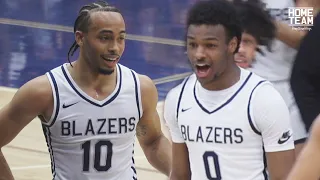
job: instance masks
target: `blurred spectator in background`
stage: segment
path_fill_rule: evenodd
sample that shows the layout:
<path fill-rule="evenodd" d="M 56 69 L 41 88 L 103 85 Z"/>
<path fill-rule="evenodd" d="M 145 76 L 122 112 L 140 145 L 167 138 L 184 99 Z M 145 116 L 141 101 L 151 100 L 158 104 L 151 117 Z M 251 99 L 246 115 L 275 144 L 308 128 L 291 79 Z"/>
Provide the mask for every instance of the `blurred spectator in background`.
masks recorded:
<path fill-rule="evenodd" d="M 250 1 L 239 0 L 235 0 L 234 3 L 236 5 L 238 12 L 238 16 L 241 17 L 242 26 L 244 32 L 242 34 L 240 47 L 238 51 L 235 55 L 235 60 L 240 67 L 245 68 L 250 68 L 254 62 L 254 59 L 257 51 L 262 53 L 258 45 L 263 45 L 267 47 L 267 49 L 271 50 L 271 43 L 275 36 L 275 26 L 273 23 L 272 17 L 268 14 L 268 12 L 263 9 L 262 3 Z"/>
<path fill-rule="evenodd" d="M 272 43 L 270 52 L 266 46 L 260 46 L 261 52 L 256 54 L 256 60 L 251 70 L 262 77 L 272 82 L 274 86 L 280 93 L 286 102 L 290 112 L 291 123 L 293 131 L 293 135 L 295 142 L 296 155 L 300 152 L 307 137 L 307 133 L 294 97 L 290 85 L 290 76 L 293 64 L 297 51 L 296 49 L 299 45 L 301 40 L 306 33 L 304 32 L 295 31 L 289 26 L 288 7 L 301 6 L 305 0 L 297 0 L 296 3 L 292 0 L 283 0 L 279 1 L 271 0 L 262 0 L 270 15 L 275 19 L 274 23 L 276 27 L 276 39 Z M 254 2 L 259 0 L 250 0 Z"/>

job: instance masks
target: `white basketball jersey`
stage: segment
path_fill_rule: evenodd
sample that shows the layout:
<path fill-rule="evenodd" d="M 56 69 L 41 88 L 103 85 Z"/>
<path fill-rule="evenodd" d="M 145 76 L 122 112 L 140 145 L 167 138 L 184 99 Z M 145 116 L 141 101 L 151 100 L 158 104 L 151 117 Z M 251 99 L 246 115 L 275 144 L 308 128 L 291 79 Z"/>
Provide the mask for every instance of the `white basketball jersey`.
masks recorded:
<path fill-rule="evenodd" d="M 254 72 L 258 75 L 270 81 L 288 81 L 290 77 L 292 67 L 295 55 L 296 55 L 296 50 L 290 47 L 284 43 L 279 40 L 275 39 L 272 45 L 272 52 L 269 52 L 265 47 L 261 47 L 264 54 L 256 53 L 256 60 L 253 66 L 250 70 Z M 276 19 L 285 22 L 289 22 L 288 13 L 288 7 L 295 7 L 294 0 L 262 0 L 265 4 L 270 14 Z"/>
<path fill-rule="evenodd" d="M 43 123 L 43 128 L 51 158 L 52 171 L 54 180 L 128 180 L 137 179 L 133 156 L 134 152 L 134 146 L 137 123 L 142 115 L 141 99 L 140 94 L 140 83 L 137 74 L 128 68 L 118 64 L 116 69 L 117 77 L 116 89 L 105 99 L 101 101 L 95 99 L 89 96 L 80 89 L 74 81 L 68 71 L 65 64 L 54 69 L 46 74 L 49 79 L 52 87 L 54 99 L 54 110 L 51 118 L 48 123 Z"/>
<path fill-rule="evenodd" d="M 267 179 L 266 166 L 264 155 L 262 136 L 257 129 L 254 122 L 251 117 L 249 110 L 251 96 L 256 87 L 264 83 L 268 83 L 261 78 L 245 70 L 241 70 L 244 74 L 245 78 L 241 80 L 239 89 L 214 108 L 207 108 L 197 97 L 196 86 L 197 80 L 195 75 L 190 76 L 182 87 L 177 107 L 177 120 L 184 140 L 188 148 L 191 171 L 193 180 L 215 179 L 220 180 L 262 180 Z"/>

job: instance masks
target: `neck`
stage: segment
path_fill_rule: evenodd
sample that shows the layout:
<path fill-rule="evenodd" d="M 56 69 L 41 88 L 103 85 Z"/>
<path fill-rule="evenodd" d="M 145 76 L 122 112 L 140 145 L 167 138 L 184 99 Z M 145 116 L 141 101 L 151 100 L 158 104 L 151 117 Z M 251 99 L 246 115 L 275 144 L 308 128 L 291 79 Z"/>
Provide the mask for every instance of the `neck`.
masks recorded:
<path fill-rule="evenodd" d="M 116 81 L 116 70 L 110 75 L 106 75 L 102 74 L 90 67 L 85 61 L 78 59 L 78 60 L 72 63 L 73 67 L 69 66 L 68 69 L 71 75 L 74 80 L 78 85 L 87 87 L 91 87 L 97 90 L 105 89 L 104 88 L 105 86 Z"/>
<path fill-rule="evenodd" d="M 214 80 L 205 84 L 202 84 L 202 87 L 208 90 L 216 91 L 226 89 L 232 86 L 238 82 L 240 78 L 240 74 L 241 72 L 239 67 L 233 62 L 231 64 L 229 60 L 229 62 L 230 64 L 227 65 L 227 69 L 222 73 L 217 76 Z"/>

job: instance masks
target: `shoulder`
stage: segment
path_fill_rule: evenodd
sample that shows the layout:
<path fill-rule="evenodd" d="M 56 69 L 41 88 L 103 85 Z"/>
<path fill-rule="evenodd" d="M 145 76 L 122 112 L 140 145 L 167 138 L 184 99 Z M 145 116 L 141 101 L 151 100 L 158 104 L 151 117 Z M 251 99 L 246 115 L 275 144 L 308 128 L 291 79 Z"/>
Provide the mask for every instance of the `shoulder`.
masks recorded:
<path fill-rule="evenodd" d="M 139 84 L 139 87 L 141 95 L 142 104 L 145 104 L 146 99 L 150 99 L 150 98 L 158 100 L 158 96 L 157 89 L 154 83 L 151 78 L 146 75 L 137 73 L 136 71 L 130 68 L 119 63 L 118 64 L 118 65 L 122 72 L 123 75 L 123 73 L 128 74 L 130 74 L 130 76 L 133 76 L 135 82 Z"/>
<path fill-rule="evenodd" d="M 183 81 L 169 91 L 166 97 L 166 101 L 178 101 L 180 94 L 183 92 L 187 82 L 194 78 L 195 78 L 194 74 L 191 75 L 183 79 Z"/>
<path fill-rule="evenodd" d="M 53 99 L 52 91 L 50 83 L 47 76 L 43 75 L 31 80 L 26 83 L 20 88 L 17 91 L 9 105 L 11 108 L 16 109 L 33 109 L 39 111 L 45 111 L 48 107 L 52 105 Z"/>
<path fill-rule="evenodd" d="M 260 84 L 252 94 L 251 105 L 250 105 L 253 111 L 253 114 L 256 120 L 260 120 L 265 121 L 265 120 L 272 121 L 272 122 L 281 119 L 281 121 L 286 121 L 286 119 L 289 119 L 289 110 L 283 98 L 278 91 L 274 88 L 272 84 L 268 82 L 267 82 Z"/>
<path fill-rule="evenodd" d="M 156 87 L 154 83 L 151 79 L 151 78 L 145 75 L 139 74 L 138 75 L 138 79 L 139 77 L 141 91 L 142 95 L 146 96 L 146 95 L 150 94 L 157 95 L 157 91 Z"/>
<path fill-rule="evenodd" d="M 147 112 L 150 110 L 152 111 L 157 108 L 156 107 L 158 103 L 158 92 L 156 87 L 153 81 L 148 76 L 140 74 L 137 74 L 140 83 L 141 101 L 143 112 Z"/>
<path fill-rule="evenodd" d="M 280 94 L 274 87 L 271 82 L 265 81 L 261 82 L 260 84 L 258 83 L 252 93 L 252 101 L 254 101 L 260 104 L 267 104 L 265 103 L 277 104 L 280 102 L 284 101 L 281 95 Z"/>
<path fill-rule="evenodd" d="M 172 111 L 176 110 L 177 106 L 178 106 L 179 100 L 185 89 L 187 83 L 197 77 L 193 74 L 183 79 L 183 81 L 169 91 L 166 96 L 164 106 L 166 111 Z"/>
<path fill-rule="evenodd" d="M 251 91 L 251 96 L 253 97 L 258 96 L 258 97 L 262 95 L 260 94 L 264 94 L 264 98 L 267 98 L 269 93 L 267 93 L 265 92 L 270 91 L 271 91 L 270 93 L 277 93 L 278 91 L 276 90 L 271 82 L 251 71 L 245 69 L 241 69 L 242 73 L 246 75 L 248 78 L 247 77 L 245 81 L 248 80 L 247 85 L 248 83 L 250 88 L 247 90 Z"/>
<path fill-rule="evenodd" d="M 181 93 L 182 93 L 183 89 L 183 88 L 185 84 L 188 79 L 188 77 L 186 78 L 179 84 L 173 88 L 169 91 L 166 97 L 166 102 L 175 102 L 175 101 L 177 102 Z"/>
<path fill-rule="evenodd" d="M 119 63 L 118 62 L 118 66 L 123 70 L 121 71 L 129 73 L 132 77 L 133 74 L 134 78 L 137 78 L 138 82 L 140 85 L 141 94 L 144 96 L 148 95 L 149 94 L 157 94 L 157 90 L 155 85 L 151 78 L 146 75 L 137 73 L 136 71 L 130 68 Z"/>
<path fill-rule="evenodd" d="M 173 103 L 173 102 L 177 103 L 179 95 L 180 95 L 182 88 L 182 84 L 179 84 L 179 85 L 171 89 L 167 94 L 165 100 L 166 104 L 168 102 Z"/>
<path fill-rule="evenodd" d="M 21 91 L 26 93 L 30 96 L 36 96 L 38 101 L 39 98 L 42 99 L 42 97 L 48 97 L 52 96 L 52 90 L 51 85 L 47 76 L 46 75 L 42 75 L 31 80 L 24 84 L 18 91 L 18 92 Z"/>

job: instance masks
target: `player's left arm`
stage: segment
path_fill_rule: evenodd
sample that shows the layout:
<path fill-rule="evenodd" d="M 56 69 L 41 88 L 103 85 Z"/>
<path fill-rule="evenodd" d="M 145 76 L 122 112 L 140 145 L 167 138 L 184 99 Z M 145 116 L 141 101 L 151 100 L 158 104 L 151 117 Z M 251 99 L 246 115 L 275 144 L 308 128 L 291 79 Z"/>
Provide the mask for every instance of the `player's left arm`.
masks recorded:
<path fill-rule="evenodd" d="M 269 83 L 259 85 L 254 92 L 252 97 L 251 108 L 254 121 L 256 124 L 257 129 L 261 134 L 263 140 L 264 148 L 266 155 L 267 162 L 270 179 L 275 180 L 283 180 L 286 178 L 292 167 L 295 159 L 294 145 L 292 128 L 291 128 L 289 111 L 287 106 L 285 102 L 277 90 Z"/>
<path fill-rule="evenodd" d="M 141 87 L 141 98 L 143 111 L 143 115 L 139 122 L 137 126 L 137 137 L 142 148 L 150 164 L 163 173 L 169 176 L 171 169 L 171 144 L 169 140 L 165 137 L 161 130 L 161 126 L 159 116 L 156 108 L 158 101 L 158 95 L 157 90 L 152 80 L 146 76 L 140 75 L 139 76 Z"/>

